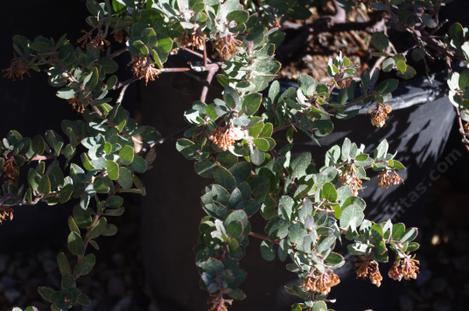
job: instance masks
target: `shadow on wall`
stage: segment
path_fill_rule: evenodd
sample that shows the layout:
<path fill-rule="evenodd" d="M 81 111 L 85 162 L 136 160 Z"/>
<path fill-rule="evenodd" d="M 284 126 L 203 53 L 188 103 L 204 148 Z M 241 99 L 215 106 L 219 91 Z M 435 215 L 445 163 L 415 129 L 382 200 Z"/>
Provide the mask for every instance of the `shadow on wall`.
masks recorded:
<path fill-rule="evenodd" d="M 10 129 L 15 129 L 26 136 L 42 133 L 48 129 L 60 130 L 60 123 L 62 119 L 74 119 L 78 117 L 66 102 L 57 98 L 55 94 L 56 90 L 48 85 L 46 74 L 32 73 L 31 77 L 20 81 L 10 81 L 2 77 L 0 79 L 0 104 L 2 108 L 0 127 L 0 136 L 4 137 Z M 72 40 L 80 35 L 80 29 L 85 28 L 84 19 L 87 15 L 83 1 L 40 0 L 30 0 L 26 1 L 4 1 L 0 14 L 0 20 L 2 24 L 0 28 L 0 69 L 8 67 L 13 54 L 12 35 L 19 34 L 31 37 L 42 35 L 58 38 L 66 32 Z M 15 218 L 13 222 L 6 222 L 0 226 L 0 250 L 30 249 L 35 247 L 57 245 L 63 246 L 65 240 L 67 227 L 66 218 L 70 210 L 67 206 L 48 206 L 39 205 L 34 207 L 27 206 L 15 207 Z"/>

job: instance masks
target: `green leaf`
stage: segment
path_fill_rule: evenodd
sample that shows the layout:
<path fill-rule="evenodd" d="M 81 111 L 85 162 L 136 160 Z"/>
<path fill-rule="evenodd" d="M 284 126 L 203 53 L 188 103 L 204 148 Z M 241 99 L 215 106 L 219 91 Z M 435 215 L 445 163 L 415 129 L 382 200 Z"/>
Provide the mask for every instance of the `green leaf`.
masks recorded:
<path fill-rule="evenodd" d="M 391 235 L 393 240 L 398 241 L 402 238 L 406 231 L 406 228 L 404 224 L 402 223 L 397 223 L 393 225 L 392 230 L 392 235 Z"/>
<path fill-rule="evenodd" d="M 57 262 L 59 269 L 61 275 L 64 276 L 66 275 L 71 276 L 72 273 L 71 268 L 69 261 L 64 252 L 60 252 L 57 256 Z"/>
<path fill-rule="evenodd" d="M 41 179 L 38 186 L 38 190 L 41 194 L 46 195 L 50 193 L 51 191 L 51 182 L 48 176 L 46 175 L 41 178 Z"/>
<path fill-rule="evenodd" d="M 283 216 L 286 219 L 290 220 L 292 215 L 293 207 L 295 202 L 294 201 L 290 196 L 284 195 L 280 198 L 279 203 L 279 215 Z"/>
<path fill-rule="evenodd" d="M 111 160 L 107 160 L 106 163 L 106 171 L 107 173 L 109 178 L 114 181 L 119 179 L 119 165 L 115 162 Z"/>
<path fill-rule="evenodd" d="M 260 245 L 260 250 L 262 258 L 267 261 L 273 261 L 275 258 L 275 251 L 273 246 L 271 242 L 267 241 L 262 241 Z"/>
<path fill-rule="evenodd" d="M 461 72 L 460 71 L 459 81 L 459 85 L 460 89 L 465 90 L 465 89 L 469 89 L 469 69 L 466 69 Z"/>
<path fill-rule="evenodd" d="M 328 311 L 327 306 L 327 304 L 323 301 L 315 301 L 313 304 L 312 311 Z"/>
<path fill-rule="evenodd" d="M 404 164 L 397 160 L 391 159 L 392 160 L 388 160 L 388 166 L 393 169 L 396 170 L 401 170 L 405 169 L 405 168 Z"/>
<path fill-rule="evenodd" d="M 74 272 L 73 273 L 76 278 L 89 274 L 92 270 L 95 265 L 96 259 L 94 254 L 88 254 L 79 260 L 74 268 Z"/>
<path fill-rule="evenodd" d="M 342 143 L 341 153 L 341 157 L 342 161 L 346 161 L 350 159 L 350 153 L 352 144 L 350 140 L 351 139 L 345 138 L 343 144 Z"/>
<path fill-rule="evenodd" d="M 343 256 L 340 254 L 335 252 L 331 252 L 327 257 L 325 260 L 325 264 L 329 266 L 332 269 L 336 269 L 341 267 L 345 264 L 345 260 Z"/>
<path fill-rule="evenodd" d="M 194 166 L 196 173 L 204 177 L 211 177 L 213 172 L 218 166 L 217 164 L 209 160 L 203 160 L 205 161 L 196 162 L 194 165 Z"/>
<path fill-rule="evenodd" d="M 406 59 L 403 55 L 397 55 L 395 56 L 396 66 L 397 70 L 402 74 L 406 72 L 408 67 Z"/>
<path fill-rule="evenodd" d="M 55 303 L 59 301 L 60 301 L 60 295 L 58 291 L 51 289 L 53 288 L 43 286 L 39 286 L 41 287 L 38 287 L 38 292 L 41 297 L 46 301 L 51 303 Z"/>
<path fill-rule="evenodd" d="M 270 145 L 268 140 L 264 138 L 255 138 L 253 141 L 256 147 L 261 151 L 266 152 L 270 150 Z"/>
<path fill-rule="evenodd" d="M 351 229 L 352 231 L 356 231 L 356 230 L 360 225 L 363 221 L 365 216 L 363 212 L 363 207 L 356 203 L 353 203 L 348 205 L 342 210 L 340 218 L 340 227 L 343 229 Z"/>
<path fill-rule="evenodd" d="M 122 164 L 126 165 L 130 165 L 134 160 L 135 152 L 134 154 L 134 149 L 132 146 L 126 145 L 119 151 L 119 157 Z"/>
<path fill-rule="evenodd" d="M 43 155 L 46 147 L 44 139 L 39 135 L 37 135 L 32 138 L 32 146 L 33 150 L 36 155 Z"/>
<path fill-rule="evenodd" d="M 388 46 L 389 44 L 389 40 L 385 34 L 383 33 L 385 32 L 376 32 L 372 34 L 371 43 L 377 50 L 381 51 L 385 50 Z"/>
<path fill-rule="evenodd" d="M 245 233 L 246 228 L 247 228 L 249 223 L 247 213 L 243 210 L 233 210 L 227 217 L 224 222 L 224 224 L 226 231 L 228 235 L 235 238 L 239 238 L 241 235 Z"/>
<path fill-rule="evenodd" d="M 337 193 L 337 192 L 333 184 L 329 182 L 324 184 L 320 194 L 321 198 L 327 200 L 331 202 L 335 202 L 336 201 L 338 196 Z"/>
<path fill-rule="evenodd" d="M 377 147 L 375 153 L 375 157 L 378 161 L 379 160 L 385 159 L 389 149 L 389 145 L 386 139 L 380 142 L 380 143 Z"/>
<path fill-rule="evenodd" d="M 305 152 L 300 154 L 292 161 L 291 165 L 292 171 L 292 175 L 291 173 L 292 178 L 299 178 L 305 175 L 306 174 L 306 170 L 309 166 L 311 164 L 312 158 L 311 153 L 307 152 Z"/>
<path fill-rule="evenodd" d="M 268 93 L 268 96 L 272 103 L 275 103 L 277 99 L 280 92 L 280 83 L 276 80 L 271 83 Z"/>
<path fill-rule="evenodd" d="M 457 47 L 462 45 L 464 41 L 464 27 L 459 23 L 453 23 L 449 29 L 449 34 L 453 44 Z"/>
<path fill-rule="evenodd" d="M 90 171 L 94 170 L 94 168 L 90 158 L 89 157 L 86 153 L 82 153 L 81 156 L 82 164 L 84 168 L 88 171 Z"/>
<path fill-rule="evenodd" d="M 217 166 L 213 171 L 213 178 L 216 180 L 214 181 L 230 191 L 232 191 L 236 186 L 236 180 L 235 178 L 229 170 L 222 166 Z"/>
<path fill-rule="evenodd" d="M 340 157 L 341 153 L 341 148 L 337 145 L 336 145 L 332 147 L 326 152 L 325 159 L 325 166 L 331 166 L 336 164 Z"/>
<path fill-rule="evenodd" d="M 176 148 L 185 158 L 190 160 L 191 159 L 195 156 L 197 151 L 197 147 L 195 143 L 192 141 L 188 139 L 184 138 L 181 138 L 177 140 L 176 144 Z"/>
<path fill-rule="evenodd" d="M 79 234 L 80 234 L 80 230 L 75 220 L 72 216 L 69 216 L 68 220 L 68 224 L 70 231 L 75 232 Z"/>
<path fill-rule="evenodd" d="M 118 208 L 122 206 L 124 202 L 124 199 L 120 196 L 116 195 L 112 195 L 108 197 L 105 202 L 105 206 L 111 208 Z"/>
<path fill-rule="evenodd" d="M 264 163 L 266 154 L 263 152 L 257 149 L 255 149 L 250 152 L 250 159 L 252 163 L 256 165 L 260 165 Z"/>
<path fill-rule="evenodd" d="M 81 235 L 75 232 L 70 232 L 67 239 L 67 244 L 69 251 L 73 254 L 78 256 L 83 254 L 84 250 L 84 244 Z"/>
<path fill-rule="evenodd" d="M 119 169 L 119 173 L 118 182 L 122 187 L 124 190 L 129 189 L 132 187 L 133 183 L 133 174 L 129 169 L 124 167 L 120 167 Z"/>
<path fill-rule="evenodd" d="M 417 237 L 418 233 L 418 229 L 416 228 L 408 228 L 406 232 L 402 237 L 400 240 L 400 242 L 404 243 L 406 242 L 410 242 L 414 240 Z"/>
<path fill-rule="evenodd" d="M 397 79 L 387 79 L 378 84 L 376 91 L 377 90 L 380 94 L 385 95 L 389 94 L 393 92 L 397 89 L 399 82 Z"/>
<path fill-rule="evenodd" d="M 76 93 L 75 90 L 67 87 L 57 91 L 56 96 L 62 99 L 63 99 L 67 100 L 72 99 L 76 97 Z"/>
<path fill-rule="evenodd" d="M 242 110 L 244 113 L 248 115 L 252 115 L 256 113 L 260 107 L 262 102 L 262 95 L 258 93 L 254 93 L 246 96 L 245 97 L 242 103 Z"/>
<path fill-rule="evenodd" d="M 47 142 L 52 148 L 54 150 L 54 154 L 55 156 L 59 156 L 64 145 L 64 143 L 62 139 L 56 132 L 52 130 L 48 130 L 45 134 L 45 139 L 46 137 Z"/>
<path fill-rule="evenodd" d="M 143 41 L 139 40 L 138 40 L 131 42 L 131 48 L 135 50 L 135 51 L 140 55 L 138 56 L 147 57 L 149 53 L 149 49 L 148 48 Z"/>

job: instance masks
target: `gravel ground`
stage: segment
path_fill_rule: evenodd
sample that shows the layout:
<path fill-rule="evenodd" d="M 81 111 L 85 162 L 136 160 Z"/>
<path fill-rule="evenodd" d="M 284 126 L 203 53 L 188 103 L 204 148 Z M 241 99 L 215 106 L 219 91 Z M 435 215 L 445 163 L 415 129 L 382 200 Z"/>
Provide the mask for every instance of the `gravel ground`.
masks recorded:
<path fill-rule="evenodd" d="M 121 224 L 118 235 L 111 238 L 100 238 L 101 249 L 97 254 L 97 264 L 92 274 L 82 279 L 79 283 L 79 287 L 90 296 L 92 303 L 86 307 L 73 309 L 87 311 L 157 311 L 146 292 L 139 249 L 137 225 L 133 224 Z M 0 253 L 0 302 L 1 310 L 11 310 L 14 306 L 25 307 L 29 305 L 34 305 L 40 310 L 48 310 L 47 304 L 43 303 L 37 293 L 36 288 L 43 285 L 58 287 L 60 283 L 60 277 L 56 262 L 57 249 L 40 249 L 39 251 L 27 252 Z"/>

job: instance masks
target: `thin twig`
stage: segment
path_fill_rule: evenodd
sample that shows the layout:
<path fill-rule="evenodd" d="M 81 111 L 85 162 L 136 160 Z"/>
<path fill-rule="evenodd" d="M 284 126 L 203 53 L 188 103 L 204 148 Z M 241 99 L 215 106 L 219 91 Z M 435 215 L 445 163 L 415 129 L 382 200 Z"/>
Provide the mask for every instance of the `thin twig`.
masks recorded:
<path fill-rule="evenodd" d="M 181 48 L 184 52 L 185 51 L 198 57 L 201 59 L 205 58 L 204 57 L 203 54 L 197 52 L 193 50 L 188 48 L 183 47 Z M 211 61 L 208 57 L 207 59 L 207 63 L 211 63 Z"/>
<path fill-rule="evenodd" d="M 128 51 L 128 48 L 125 48 L 118 50 L 110 54 L 109 55 L 110 58 L 114 58 Z"/>
<path fill-rule="evenodd" d="M 213 79 L 213 78 L 218 71 L 219 69 L 219 65 L 215 63 L 213 63 L 205 66 L 208 70 L 208 72 L 206 80 L 207 84 L 203 86 L 202 93 L 201 91 L 200 101 L 204 103 L 205 103 L 209 88 L 210 85 Z"/>
<path fill-rule="evenodd" d="M 40 155 L 36 155 L 32 157 L 30 161 L 43 161 L 50 160 L 55 158 L 55 156 L 48 156 Z"/>
<path fill-rule="evenodd" d="M 267 241 L 268 241 L 274 244 L 278 244 L 280 242 L 277 240 L 271 239 L 270 237 L 254 232 L 249 232 L 249 236 L 253 237 L 260 240 Z"/>

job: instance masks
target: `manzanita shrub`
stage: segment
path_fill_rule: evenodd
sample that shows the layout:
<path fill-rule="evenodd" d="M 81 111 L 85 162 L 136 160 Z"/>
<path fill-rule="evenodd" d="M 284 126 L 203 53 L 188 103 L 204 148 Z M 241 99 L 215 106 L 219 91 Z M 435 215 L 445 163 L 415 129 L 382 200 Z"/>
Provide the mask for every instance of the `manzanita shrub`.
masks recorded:
<path fill-rule="evenodd" d="M 398 78 L 379 79 L 380 69 L 400 78 L 412 78 L 417 71 L 407 63 L 407 55 L 425 62 L 443 59 L 450 65 L 456 56 L 464 63 L 449 77 L 450 98 L 460 112 L 461 133 L 468 142 L 469 120 L 469 33 L 461 24 L 452 25 L 448 35 L 441 35 L 438 13 L 446 1 L 432 0 L 333 1 L 337 14 L 325 18 L 329 27 L 342 24 L 371 32 L 371 47 L 378 60 L 370 71 L 359 73 L 355 64 L 345 55 L 337 55 L 328 62 L 328 82 L 319 82 L 304 74 L 298 80 L 298 87 L 282 88 L 276 77 L 281 67 L 274 54 L 284 38 L 283 26 L 285 20 L 307 20 L 311 9 L 327 1 L 267 0 L 263 1 L 217 0 L 87 0 L 89 30 L 74 44 L 64 36 L 56 40 L 41 36 L 31 39 L 18 35 L 13 38 L 15 56 L 3 76 L 12 79 L 22 79 L 34 71 L 46 73 L 50 85 L 57 88 L 57 94 L 77 112 L 77 120 L 63 120 L 61 134 L 51 130 L 41 135 L 25 137 L 13 129 L 0 143 L 0 198 L 1 220 L 13 219 L 14 207 L 20 205 L 76 203 L 68 222 L 67 252 L 58 253 L 57 260 L 62 279 L 60 288 L 39 287 L 40 296 L 51 304 L 51 310 L 66 310 L 89 302 L 88 296 L 77 287 L 77 281 L 93 269 L 99 236 L 113 236 L 118 231 L 111 219 L 124 213 L 123 193 L 146 194 L 139 176 L 150 169 L 162 138 L 154 128 L 138 124 L 121 105 L 126 91 L 131 83 L 141 80 L 147 85 L 161 75 L 189 72 L 207 76 L 200 98 L 184 115 L 190 127 L 177 142 L 176 149 L 194 164 L 196 173 L 211 180 L 201 197 L 201 205 L 206 215 L 201 219 L 196 264 L 209 297 L 209 311 L 224 311 L 233 301 L 247 298 L 241 288 L 246 275 L 242 268 L 242 260 L 251 239 L 260 239 L 260 254 L 266 261 L 283 260 L 287 269 L 297 275 L 297 282 L 288 286 L 287 291 L 301 300 L 291 310 L 327 310 L 331 288 L 341 283 L 336 270 L 345 264 L 345 256 L 355 264 L 357 277 L 368 279 L 378 287 L 382 281 L 379 263 L 394 262 L 387 276 L 397 281 L 416 279 L 420 262 L 415 258 L 417 230 L 392 221 L 376 222 L 365 218 L 366 201 L 360 197 L 363 183 L 376 175 L 380 188 L 402 183 L 398 171 L 405 168 L 388 149 L 387 141 L 380 142 L 372 154 L 348 139 L 326 151 L 323 163 L 313 163 L 311 152 L 294 153 L 295 138 L 304 134 L 314 142 L 334 131 L 334 120 L 353 117 L 362 106 L 369 106 L 372 125 L 383 128 L 392 110 L 386 102 L 398 85 Z M 389 30 L 410 35 L 415 41 L 408 49 L 398 52 L 387 35 Z M 362 22 L 346 22 L 346 12 L 357 6 L 364 8 L 375 18 L 364 27 Z M 120 81 L 116 73 L 119 68 L 115 58 L 125 53 L 131 60 L 127 67 L 133 74 L 133 79 Z M 168 56 L 180 53 L 191 53 L 195 60 L 185 67 L 177 68 L 167 65 Z M 250 222 L 255 216 L 265 219 L 265 232 L 252 232 Z M 216 82 L 222 91 L 217 98 L 207 102 L 208 87 Z M 305 31 L 314 31 L 315 24 L 305 23 Z"/>

